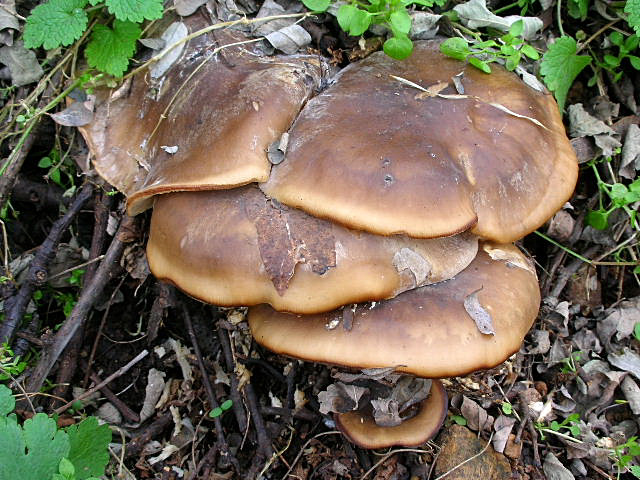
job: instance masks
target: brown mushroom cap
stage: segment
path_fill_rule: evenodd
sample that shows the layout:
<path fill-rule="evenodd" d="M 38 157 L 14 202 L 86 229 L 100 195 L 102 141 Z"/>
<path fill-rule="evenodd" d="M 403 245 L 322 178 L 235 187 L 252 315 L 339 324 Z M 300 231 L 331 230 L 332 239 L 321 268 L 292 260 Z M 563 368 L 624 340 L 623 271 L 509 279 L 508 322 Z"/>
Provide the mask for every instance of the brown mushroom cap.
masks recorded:
<path fill-rule="evenodd" d="M 514 241 L 537 228 L 565 203 L 573 191 L 577 176 L 577 161 L 566 135 L 558 108 L 551 94 L 538 92 L 525 85 L 516 75 L 496 66 L 490 75 L 441 55 L 438 41 L 416 42 L 412 56 L 402 61 L 396 61 L 379 52 L 344 69 L 332 86 L 308 102 L 292 128 L 285 160 L 273 168 L 269 180 L 261 186 L 270 197 L 318 216 L 379 234 L 405 233 L 410 236 L 427 238 L 453 234 L 470 228 L 481 237 L 504 243 Z M 391 77 L 402 77 L 433 92 L 427 93 Z M 467 98 L 458 94 L 451 79 L 457 75 Z M 519 118 L 492 104 L 498 104 L 525 118 Z"/>
<path fill-rule="evenodd" d="M 397 371 L 423 377 L 438 378 L 462 375 L 478 370 L 496 366 L 518 350 L 525 335 L 535 319 L 539 308 L 540 296 L 536 274 L 526 258 L 513 246 L 484 244 L 476 258 L 467 268 L 450 280 L 408 291 L 376 305 L 359 305 L 353 314 L 351 329 L 345 329 L 340 323 L 342 311 L 304 316 L 277 312 L 265 305 L 249 308 L 248 323 L 257 342 L 276 353 L 311 361 L 359 368 L 396 367 Z M 482 334 L 466 307 L 465 300 L 474 297 L 481 309 L 490 314 L 495 335 Z"/>
<path fill-rule="evenodd" d="M 181 59 L 160 79 L 154 83 L 145 72 L 138 74 L 115 94 L 100 92 L 101 103 L 97 107 L 94 121 L 81 130 L 94 154 L 96 170 L 108 181 L 129 196 L 129 213 L 134 215 L 152 206 L 150 196 L 171 191 L 216 189 L 227 188 L 267 179 L 270 169 L 266 149 L 287 130 L 319 80 L 320 68 L 317 58 L 309 56 L 261 57 L 244 47 L 230 47 L 215 55 L 211 53 L 218 44 L 205 35 L 190 42 Z M 217 33 L 223 44 L 245 39 L 239 33 Z M 177 151 L 170 153 L 161 147 L 177 147 Z"/>
<path fill-rule="evenodd" d="M 392 297 L 404 290 L 450 278 L 466 267 L 477 254 L 477 238 L 470 234 L 438 239 L 414 239 L 400 236 L 386 237 L 351 230 L 325 220 L 317 219 L 301 211 L 274 204 L 254 185 L 226 191 L 180 192 L 157 196 L 153 212 L 150 237 L 147 248 L 148 261 L 155 276 L 172 282 L 190 295 L 210 303 L 227 306 L 269 303 L 276 309 L 304 313 L 315 313 L 331 310 L 341 305 Z"/>
<path fill-rule="evenodd" d="M 448 400 L 446 392 L 440 380 L 434 379 L 431 384 L 431 388 L 429 396 L 421 402 L 418 413 L 413 417 L 396 426 L 386 427 L 377 425 L 371 415 L 361 411 L 349 412 L 335 415 L 336 424 L 345 436 L 352 442 L 363 448 L 374 449 L 395 446 L 416 446 L 424 443 L 433 437 L 437 433 L 445 419 L 448 407 Z"/>

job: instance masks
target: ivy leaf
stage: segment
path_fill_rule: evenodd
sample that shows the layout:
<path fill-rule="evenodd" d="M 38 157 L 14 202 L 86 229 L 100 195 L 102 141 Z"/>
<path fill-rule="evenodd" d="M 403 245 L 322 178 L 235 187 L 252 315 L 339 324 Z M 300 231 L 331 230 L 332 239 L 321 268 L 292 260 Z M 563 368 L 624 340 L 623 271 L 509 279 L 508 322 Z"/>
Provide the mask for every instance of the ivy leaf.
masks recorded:
<path fill-rule="evenodd" d="M 338 22 L 341 28 L 347 33 L 352 36 L 358 36 L 363 34 L 368 28 L 371 22 L 371 18 L 368 12 L 361 10 L 354 6 L 346 3 L 339 8 L 337 16 Z"/>
<path fill-rule="evenodd" d="M 302 0 L 302 2 L 309 10 L 317 12 L 323 12 L 327 10 L 330 4 L 330 0 Z"/>
<path fill-rule="evenodd" d="M 546 85 L 554 94 L 559 106 L 560 110 L 564 110 L 567 94 L 576 77 L 585 67 L 591 63 L 591 57 L 577 55 L 577 44 L 575 40 L 568 36 L 563 36 L 550 46 L 548 50 L 543 56 L 541 63 L 540 72 L 544 79 Z"/>
<path fill-rule="evenodd" d="M 85 53 L 89 65 L 119 78 L 128 67 L 129 59 L 135 52 L 137 39 L 140 37 L 141 31 L 138 25 L 127 21 L 115 20 L 113 30 L 106 26 L 99 24 L 95 26 L 89 43 L 86 48 Z"/>
<path fill-rule="evenodd" d="M 23 427 L 18 426 L 15 415 L 0 419 L 0 479 L 48 479 L 58 472 L 58 467 L 62 458 L 66 456 L 69 450 L 69 438 L 65 432 L 57 429 L 56 422 L 43 413 L 38 413 L 32 418 L 25 421 Z"/>
<path fill-rule="evenodd" d="M 68 427 L 67 432 L 69 437 L 70 447 L 69 453 L 67 457 L 72 462 L 75 469 L 75 475 L 77 480 L 82 480 L 92 477 L 98 477 L 103 475 L 107 464 L 109 460 L 108 445 L 112 437 L 109 427 L 105 424 L 100 426 L 96 417 L 88 417 L 79 424 Z"/>
<path fill-rule="evenodd" d="M 163 4 L 162 0 L 106 0 L 105 3 L 110 13 L 114 14 L 117 19 L 122 20 L 128 20 L 134 22 L 141 22 L 146 19 L 148 20 L 161 19 L 163 12 Z"/>
<path fill-rule="evenodd" d="M 640 35 L 640 0 L 627 0 L 624 11 L 629 15 L 628 20 L 629 25 L 634 28 L 637 35 Z"/>
<path fill-rule="evenodd" d="M 24 36 L 24 44 L 26 48 L 37 48 L 43 45 L 46 50 L 69 45 L 82 36 L 87 27 L 88 19 L 87 15 L 83 8 L 87 5 L 87 0 L 51 0 L 34 8 L 26 21 Z"/>

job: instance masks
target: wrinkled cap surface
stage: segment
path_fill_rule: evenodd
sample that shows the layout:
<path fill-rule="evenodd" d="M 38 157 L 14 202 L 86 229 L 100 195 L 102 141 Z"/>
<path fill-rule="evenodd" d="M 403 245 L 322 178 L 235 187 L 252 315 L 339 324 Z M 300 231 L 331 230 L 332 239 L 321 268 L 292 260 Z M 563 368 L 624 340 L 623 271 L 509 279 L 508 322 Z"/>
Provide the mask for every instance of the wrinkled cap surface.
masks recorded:
<path fill-rule="evenodd" d="M 518 350 L 538 311 L 540 296 L 536 275 L 528 260 L 512 245 L 483 244 L 472 264 L 452 279 L 405 292 L 392 299 L 375 304 L 359 305 L 352 314 L 350 329 L 344 327 L 342 310 L 308 316 L 279 313 L 265 305 L 249 308 L 248 318 L 252 333 L 257 342 L 277 353 L 305 360 L 359 368 L 396 367 L 397 371 L 423 377 L 436 378 L 462 375 L 496 366 Z M 488 312 L 494 334 L 481 333 L 487 326 L 482 324 Z"/>
<path fill-rule="evenodd" d="M 416 446 L 424 443 L 436 435 L 445 419 L 448 405 L 448 398 L 442 383 L 435 379 L 431 382 L 431 388 L 429 396 L 421 402 L 417 414 L 399 425 L 390 427 L 377 426 L 372 416 L 365 411 L 357 411 L 339 414 L 335 415 L 336 425 L 345 436 L 352 442 L 363 448 L 374 449 L 395 446 Z"/>
<path fill-rule="evenodd" d="M 497 66 L 490 75 L 440 54 L 437 41 L 416 42 L 413 54 L 407 60 L 397 61 L 379 52 L 344 69 L 332 86 L 308 102 L 292 128 L 285 160 L 272 170 L 270 179 L 261 186 L 268 195 L 284 203 L 349 226 L 381 234 L 405 233 L 414 237 L 435 237 L 453 234 L 471 228 L 479 236 L 499 242 L 510 242 L 522 237 L 544 223 L 571 195 L 577 179 L 577 161 L 565 133 L 560 112 L 551 94 L 534 91 L 513 74 Z M 448 98 L 432 96 L 391 76 L 403 78 Z M 490 103 L 496 103 L 519 115 L 529 117 L 545 126 L 510 114 Z M 452 78 L 457 76 L 467 98 L 463 98 L 456 90 Z"/>
<path fill-rule="evenodd" d="M 93 122 L 81 130 L 95 157 L 94 164 L 98 173 L 129 197 L 128 207 L 130 214 L 136 214 L 151 206 L 151 195 L 173 191 L 229 188 L 267 179 L 270 167 L 265 150 L 291 126 L 300 109 L 319 81 L 320 66 L 316 56 L 261 57 L 243 46 L 229 47 L 213 55 L 216 46 L 246 39 L 238 33 L 217 32 L 218 43 L 211 34 L 192 39 L 177 63 L 160 79 L 153 81 L 146 72 L 139 73 L 117 91 L 102 91 L 98 93 L 98 104 Z"/>
<path fill-rule="evenodd" d="M 469 233 L 440 239 L 414 239 L 403 236 L 384 237 L 352 230 L 270 201 L 256 186 L 246 186 L 228 191 L 180 192 L 157 196 L 153 212 L 147 254 L 151 270 L 157 278 L 170 281 L 192 296 L 213 304 L 229 306 L 269 303 L 276 309 L 304 313 L 328 311 L 345 304 L 387 298 L 409 289 L 450 278 L 468 265 L 477 253 L 477 238 Z"/>

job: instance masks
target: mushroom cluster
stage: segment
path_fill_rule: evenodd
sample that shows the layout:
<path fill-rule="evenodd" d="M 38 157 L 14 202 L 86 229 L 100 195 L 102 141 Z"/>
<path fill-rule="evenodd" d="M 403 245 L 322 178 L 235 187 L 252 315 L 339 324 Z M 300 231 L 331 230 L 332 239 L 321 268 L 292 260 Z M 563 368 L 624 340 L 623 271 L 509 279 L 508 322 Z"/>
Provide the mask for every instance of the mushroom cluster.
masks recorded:
<path fill-rule="evenodd" d="M 261 57 L 245 46 L 229 47 L 216 55 L 207 36 L 191 40 L 181 62 L 151 84 L 140 74 L 117 92 L 101 96 L 93 123 L 82 129 L 100 173 L 127 195 L 129 212 L 135 214 L 153 206 L 147 254 L 152 273 L 198 299 L 221 306 L 249 306 L 248 321 L 256 341 L 281 355 L 357 369 L 387 368 L 399 373 L 430 379 L 419 403 L 408 401 L 394 406 L 400 422 L 377 424 L 369 406 L 335 414 L 337 423 L 348 438 L 365 447 L 421 444 L 437 431 L 447 410 L 447 396 L 438 378 L 461 375 L 498 365 L 517 350 L 537 314 L 540 298 L 536 274 L 529 261 L 512 243 L 543 224 L 571 196 L 577 177 L 577 162 L 565 134 L 560 113 L 551 95 L 528 87 L 514 75 L 498 68 L 490 76 L 440 55 L 437 41 L 418 42 L 410 59 L 398 62 L 379 52 L 342 70 L 320 94 L 324 65 L 316 56 Z"/>

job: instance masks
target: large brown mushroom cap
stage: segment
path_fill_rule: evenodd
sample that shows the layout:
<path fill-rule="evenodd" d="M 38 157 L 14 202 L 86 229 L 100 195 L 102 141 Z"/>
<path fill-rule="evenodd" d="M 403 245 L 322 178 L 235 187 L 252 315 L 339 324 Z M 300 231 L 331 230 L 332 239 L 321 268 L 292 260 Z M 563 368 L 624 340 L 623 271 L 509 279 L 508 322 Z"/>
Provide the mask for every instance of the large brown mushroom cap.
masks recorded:
<path fill-rule="evenodd" d="M 181 59 L 158 81 L 152 82 L 146 72 L 137 75 L 116 93 L 102 91 L 93 123 L 81 129 L 95 157 L 94 164 L 100 174 L 129 197 L 129 213 L 136 214 L 151 206 L 151 196 L 171 191 L 220 189 L 266 180 L 271 169 L 265 150 L 290 127 L 300 109 L 319 81 L 320 66 L 317 58 L 309 56 L 261 57 L 243 46 L 228 48 L 213 56 L 212 51 L 220 44 L 208 36 L 202 36 L 190 42 Z M 225 44 L 244 39 L 239 33 L 217 33 Z"/>
<path fill-rule="evenodd" d="M 254 338 L 262 345 L 277 353 L 306 360 L 359 368 L 396 367 L 397 371 L 423 377 L 438 378 L 461 375 L 477 370 L 496 366 L 518 350 L 525 335 L 535 319 L 539 308 L 540 296 L 535 272 L 526 259 L 515 246 L 484 244 L 476 258 L 467 268 L 450 280 L 412 290 L 375 305 L 359 305 L 353 314 L 351 329 L 343 328 L 341 311 L 305 316 L 277 312 L 265 305 L 249 308 L 248 319 Z M 481 333 L 469 311 L 475 306 L 475 316 L 483 310 L 491 316 L 495 335 Z"/>
<path fill-rule="evenodd" d="M 325 220 L 314 218 L 304 212 L 272 203 L 253 185 L 227 191 L 181 192 L 158 196 L 155 203 L 147 252 L 150 267 L 156 277 L 171 281 L 189 294 L 206 302 L 227 306 L 269 303 L 276 309 L 304 313 L 328 311 L 345 304 L 388 298 L 408 289 L 450 278 L 468 265 L 477 253 L 477 238 L 470 234 L 438 239 L 414 239 L 400 236 L 386 237 L 351 230 Z"/>
<path fill-rule="evenodd" d="M 499 242 L 510 242 L 522 237 L 544 223 L 571 196 L 577 177 L 577 161 L 565 133 L 560 112 L 551 94 L 534 91 L 513 74 L 496 66 L 491 76 L 442 55 L 436 41 L 416 43 L 412 56 L 402 61 L 396 61 L 379 52 L 343 70 L 334 85 L 308 102 L 292 128 L 285 161 L 273 168 L 269 180 L 261 186 L 268 195 L 284 203 L 349 226 L 382 234 L 405 233 L 414 237 L 434 237 L 453 234 L 473 227 L 474 234 Z M 396 79 L 392 75 L 406 79 L 425 88 L 433 87 L 431 95 Z M 462 72 L 459 79 L 467 99 L 457 93 L 452 78 Z M 498 104 L 525 118 L 519 118 L 492 104 Z"/>
<path fill-rule="evenodd" d="M 430 395 L 420 403 L 418 414 L 396 426 L 385 427 L 377 425 L 372 416 L 365 412 L 359 411 L 337 414 L 335 416 L 337 426 L 349 440 L 363 448 L 374 449 L 395 446 L 416 446 L 424 443 L 433 437 L 439 430 L 446 416 L 448 404 L 447 394 L 440 380 L 434 379 L 431 383 Z"/>

